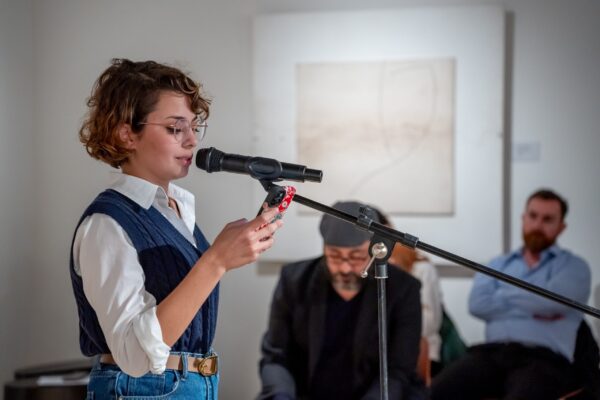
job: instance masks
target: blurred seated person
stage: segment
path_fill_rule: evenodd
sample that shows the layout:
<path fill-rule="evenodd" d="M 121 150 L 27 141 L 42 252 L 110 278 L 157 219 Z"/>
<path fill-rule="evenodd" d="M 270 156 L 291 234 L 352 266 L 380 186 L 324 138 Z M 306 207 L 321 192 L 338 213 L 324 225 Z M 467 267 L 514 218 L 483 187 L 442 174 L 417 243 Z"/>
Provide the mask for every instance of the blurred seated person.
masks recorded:
<path fill-rule="evenodd" d="M 366 280 L 360 276 L 370 259 L 368 251 L 371 234 L 343 220 L 325 214 L 321 219 L 320 232 L 324 242 L 323 255 L 284 266 L 273 296 L 267 331 L 263 338 L 261 349 L 260 374 L 262 388 L 258 399 L 279 400 L 305 399 L 318 400 L 376 400 L 380 398 L 377 284 L 372 268 Z M 416 374 L 416 367 L 421 335 L 421 307 L 419 299 L 419 281 L 400 269 L 389 268 L 387 283 L 387 317 L 389 398 L 394 400 L 425 399 L 425 387 Z M 357 217 L 362 204 L 355 202 L 338 202 L 332 207 Z M 370 217 L 379 222 L 374 212 Z"/>
<path fill-rule="evenodd" d="M 427 258 L 415 250 L 397 243 L 389 260 L 391 265 L 397 265 L 416 278 L 421 282 L 421 292 L 420 296 L 422 311 L 422 336 L 428 341 L 429 357 L 431 364 L 431 373 L 434 377 L 441 368 L 440 357 L 441 338 L 439 333 L 442 322 L 442 298 L 438 275 L 435 267 Z"/>
<path fill-rule="evenodd" d="M 472 314 L 485 322 L 486 343 L 472 347 L 464 357 L 443 370 L 432 382 L 432 399 L 472 399 L 491 398 L 514 399 L 556 399 L 575 388 L 579 379 L 573 364 L 577 332 L 582 320 L 582 313 L 571 308 L 491 277 L 478 273 L 475 277 L 469 300 L 469 309 Z M 523 247 L 492 260 L 489 267 L 581 303 L 586 303 L 590 293 L 590 268 L 584 260 L 556 244 L 556 240 L 566 227 L 565 218 L 568 208 L 567 202 L 559 195 L 550 190 L 538 190 L 528 198 L 522 218 Z"/>

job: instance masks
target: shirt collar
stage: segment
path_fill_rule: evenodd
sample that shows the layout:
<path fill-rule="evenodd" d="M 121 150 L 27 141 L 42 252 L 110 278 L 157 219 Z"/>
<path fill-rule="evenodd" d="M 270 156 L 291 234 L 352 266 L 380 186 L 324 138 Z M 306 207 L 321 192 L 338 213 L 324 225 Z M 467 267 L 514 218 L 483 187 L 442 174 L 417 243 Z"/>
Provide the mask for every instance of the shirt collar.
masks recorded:
<path fill-rule="evenodd" d="M 552 258 L 559 254 L 561 251 L 560 247 L 556 244 L 553 245 L 546 249 L 541 252 L 540 257 L 540 262 L 549 258 Z M 508 255 L 507 262 L 514 258 L 523 258 L 524 248 L 522 245 L 519 249 L 515 250 Z"/>
<path fill-rule="evenodd" d="M 120 172 L 112 172 L 110 188 L 126 196 L 145 209 L 149 209 L 152 205 L 155 199 L 162 202 L 168 203 L 168 194 L 186 206 L 194 207 L 194 196 L 188 191 L 172 183 L 168 187 L 169 193 L 167 194 L 162 187 L 140 178 Z"/>
<path fill-rule="evenodd" d="M 190 192 L 170 182 L 169 187 L 169 195 L 177 200 L 184 205 L 193 208 L 195 207 L 195 199 L 194 195 Z"/>
<path fill-rule="evenodd" d="M 561 251 L 560 247 L 556 244 L 554 244 L 547 249 L 542 252 L 542 256 L 545 256 L 543 255 L 547 254 L 551 256 L 555 256 L 558 255 Z"/>

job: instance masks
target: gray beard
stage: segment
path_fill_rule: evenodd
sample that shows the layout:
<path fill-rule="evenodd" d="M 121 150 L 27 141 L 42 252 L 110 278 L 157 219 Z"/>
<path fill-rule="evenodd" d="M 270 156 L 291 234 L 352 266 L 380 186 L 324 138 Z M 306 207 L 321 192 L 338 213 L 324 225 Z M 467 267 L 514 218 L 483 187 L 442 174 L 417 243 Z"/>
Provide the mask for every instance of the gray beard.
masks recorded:
<path fill-rule="evenodd" d="M 342 277 L 341 274 L 332 275 L 329 270 L 326 263 L 325 258 L 323 258 L 321 262 L 321 267 L 324 269 L 327 279 L 335 290 L 350 291 L 358 292 L 363 288 L 366 283 L 366 279 L 364 279 L 354 274 L 355 279 L 351 279 L 346 282 Z"/>
<path fill-rule="evenodd" d="M 330 275 L 330 281 L 334 289 L 338 290 L 349 291 L 357 292 L 361 290 L 364 284 L 364 280 L 361 278 L 355 275 L 352 276 L 352 279 L 344 279 L 341 275 L 338 274 L 334 275 Z"/>

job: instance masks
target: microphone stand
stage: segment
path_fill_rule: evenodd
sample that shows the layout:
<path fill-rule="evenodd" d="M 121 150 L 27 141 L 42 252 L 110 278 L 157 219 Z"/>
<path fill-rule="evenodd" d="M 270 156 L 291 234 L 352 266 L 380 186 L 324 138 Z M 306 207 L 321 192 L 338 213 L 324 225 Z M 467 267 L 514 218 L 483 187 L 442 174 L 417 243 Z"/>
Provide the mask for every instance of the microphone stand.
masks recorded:
<path fill-rule="evenodd" d="M 295 194 L 293 201 L 343 220 L 352 224 L 359 228 L 374 233 L 369 249 L 371 260 L 363 272 L 363 277 L 367 276 L 369 267 L 375 262 L 375 277 L 378 283 L 378 319 L 379 341 L 380 377 L 380 399 L 388 400 L 387 342 L 387 334 L 385 313 L 386 309 L 386 297 L 387 261 L 396 242 L 414 249 L 420 249 L 429 253 L 518 287 L 600 319 L 600 310 L 573 300 L 548 290 L 501 272 L 420 241 L 418 237 L 396 230 L 375 222 L 365 214 L 365 210 L 361 209 L 358 218 L 346 213 L 299 195 Z M 263 186 L 268 192 L 280 190 L 278 186 L 267 180 L 260 180 Z"/>
<path fill-rule="evenodd" d="M 387 261 L 391 255 L 391 251 L 395 243 L 389 239 L 374 235 L 371 240 L 369 248 L 369 253 L 371 258 L 361 275 L 362 278 L 367 278 L 370 267 L 375 263 L 375 272 L 374 276 L 377 281 L 378 319 L 379 355 L 380 379 L 380 398 L 384 400 L 388 400 L 388 379 L 387 356 L 387 330 L 386 307 L 386 279 L 388 278 L 387 271 L 388 265 Z M 365 210 L 361 209 L 359 218 L 361 225 L 373 223 L 365 214 Z"/>

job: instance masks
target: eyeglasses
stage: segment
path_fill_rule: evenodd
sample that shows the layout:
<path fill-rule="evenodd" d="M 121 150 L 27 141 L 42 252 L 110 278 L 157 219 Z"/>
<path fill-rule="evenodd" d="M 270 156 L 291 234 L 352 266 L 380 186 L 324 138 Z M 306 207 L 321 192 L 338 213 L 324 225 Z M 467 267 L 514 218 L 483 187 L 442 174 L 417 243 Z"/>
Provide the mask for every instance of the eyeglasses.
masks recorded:
<path fill-rule="evenodd" d="M 345 262 L 352 266 L 357 268 L 360 267 L 364 267 L 368 261 L 368 257 L 350 256 L 352 257 L 343 257 L 337 254 L 331 255 L 326 254 L 325 256 L 328 262 L 329 263 L 335 265 L 340 265 Z"/>
<path fill-rule="evenodd" d="M 182 119 L 177 119 L 175 123 L 171 124 L 167 124 L 150 122 L 142 122 L 138 125 L 153 125 L 162 126 L 166 128 L 168 133 L 173 136 L 174 140 L 178 143 L 181 143 L 185 134 L 191 134 L 195 135 L 198 142 L 202 141 L 205 136 L 206 132 L 207 125 L 206 121 L 198 120 L 191 123 L 186 119 L 180 118 Z"/>

